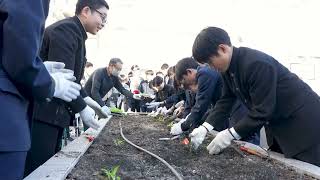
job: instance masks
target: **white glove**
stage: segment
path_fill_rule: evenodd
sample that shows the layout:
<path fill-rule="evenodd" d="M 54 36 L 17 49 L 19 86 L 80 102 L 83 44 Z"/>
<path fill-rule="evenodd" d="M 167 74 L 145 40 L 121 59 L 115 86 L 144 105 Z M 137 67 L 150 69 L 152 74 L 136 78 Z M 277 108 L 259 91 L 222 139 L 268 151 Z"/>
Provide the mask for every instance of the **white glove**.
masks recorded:
<path fill-rule="evenodd" d="M 178 108 L 184 105 L 184 100 L 180 101 L 174 106 L 177 108 Z"/>
<path fill-rule="evenodd" d="M 85 109 L 84 109 L 79 113 L 81 118 L 83 122 L 83 123 L 92 128 L 96 130 L 100 127 L 98 123 L 95 119 L 95 111 L 91 108 L 88 106 L 86 106 Z"/>
<path fill-rule="evenodd" d="M 111 111 L 110 110 L 107 106 L 103 106 L 102 109 L 103 112 L 109 115 L 111 115 Z"/>
<path fill-rule="evenodd" d="M 181 123 L 179 122 L 174 124 L 173 125 L 171 128 L 170 133 L 172 135 L 178 135 L 183 133 L 183 132 L 181 128 Z"/>
<path fill-rule="evenodd" d="M 141 94 L 133 94 L 133 99 L 140 100 L 141 100 Z"/>
<path fill-rule="evenodd" d="M 192 148 L 196 150 L 197 148 L 198 150 L 199 145 L 203 142 L 207 133 L 208 132 L 212 130 L 213 128 L 214 127 L 209 124 L 210 123 L 204 122 L 202 125 L 197 128 L 196 128 L 192 131 L 193 132 L 189 134 L 189 136 L 191 139 L 191 144 Z"/>
<path fill-rule="evenodd" d="M 160 114 L 165 115 L 169 112 L 169 109 L 168 111 L 166 107 L 163 107 L 160 113 Z"/>
<path fill-rule="evenodd" d="M 50 61 L 46 61 L 42 63 L 45 65 L 45 66 L 47 70 L 50 74 L 52 73 L 59 72 L 59 70 L 64 69 L 65 65 L 65 64 L 61 62 Z"/>
<path fill-rule="evenodd" d="M 160 105 L 164 104 L 164 102 L 152 102 L 150 103 L 146 103 L 148 109 L 149 108 L 154 108 L 159 106 Z"/>
<path fill-rule="evenodd" d="M 95 101 L 90 97 L 88 96 L 84 98 L 84 100 L 88 106 L 89 106 L 94 109 L 98 109 L 102 107 Z"/>
<path fill-rule="evenodd" d="M 191 114 L 189 114 L 185 117 L 187 118 L 182 119 L 177 123 L 173 125 L 171 129 L 170 134 L 175 135 L 177 135 L 183 133 L 181 126 L 181 124 L 185 122 L 189 116 Z"/>
<path fill-rule="evenodd" d="M 73 75 L 73 73 L 67 73 L 58 72 L 50 74 L 51 76 L 55 82 L 55 84 L 54 97 L 59 98 L 65 101 L 69 102 L 76 98 L 80 95 L 80 91 L 81 87 L 80 85 L 74 82 L 75 78 Z"/>
<path fill-rule="evenodd" d="M 231 129 L 226 129 L 218 133 L 214 139 L 212 141 L 207 147 L 207 149 L 209 152 L 209 154 L 218 154 L 224 149 L 230 145 L 232 140 L 235 139 L 235 136 L 240 137 L 235 131 L 232 127 L 232 131 L 235 133 L 231 134 Z"/>
<path fill-rule="evenodd" d="M 154 117 L 158 116 L 160 113 L 162 109 L 162 107 L 161 107 L 157 109 L 156 109 L 155 113 L 154 113 L 150 116 Z"/>
<path fill-rule="evenodd" d="M 50 61 L 46 61 L 42 64 L 44 64 L 46 68 L 49 73 L 50 74 L 58 72 L 67 73 L 73 73 L 71 74 L 75 73 L 71 70 L 69 69 L 64 69 L 65 65 L 63 62 Z"/>
<path fill-rule="evenodd" d="M 84 100 L 88 106 L 92 108 L 99 117 L 100 118 L 107 118 L 109 114 L 104 111 L 103 110 L 101 106 L 95 101 L 90 97 L 88 96 L 84 98 Z"/>

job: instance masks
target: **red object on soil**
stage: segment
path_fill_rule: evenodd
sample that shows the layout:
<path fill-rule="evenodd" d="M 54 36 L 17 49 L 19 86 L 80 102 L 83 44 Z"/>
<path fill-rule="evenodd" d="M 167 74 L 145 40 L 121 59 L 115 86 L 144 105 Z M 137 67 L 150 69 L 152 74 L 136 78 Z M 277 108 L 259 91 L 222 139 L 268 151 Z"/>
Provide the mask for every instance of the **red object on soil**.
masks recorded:
<path fill-rule="evenodd" d="M 187 145 L 189 144 L 189 142 L 188 138 L 185 138 L 182 142 L 182 144 Z"/>
<path fill-rule="evenodd" d="M 139 90 L 135 90 L 134 89 L 133 94 L 140 94 Z"/>
<path fill-rule="evenodd" d="M 90 141 L 88 142 L 92 142 L 94 139 L 94 137 L 92 136 L 86 136 L 86 138 Z"/>

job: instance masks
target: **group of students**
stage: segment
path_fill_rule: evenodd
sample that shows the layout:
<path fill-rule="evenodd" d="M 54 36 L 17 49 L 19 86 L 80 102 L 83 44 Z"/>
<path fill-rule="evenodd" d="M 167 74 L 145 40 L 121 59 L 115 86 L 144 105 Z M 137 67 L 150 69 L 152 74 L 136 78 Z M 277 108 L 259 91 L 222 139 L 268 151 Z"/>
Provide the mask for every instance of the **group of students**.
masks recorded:
<path fill-rule="evenodd" d="M 122 61 L 117 58 L 111 59 L 108 66 L 96 70 L 87 80 L 82 88 L 80 82 L 84 75 L 84 69 L 87 61 L 85 43 L 88 33 L 95 34 L 103 28 L 106 22 L 109 6 L 104 0 L 78 0 L 74 17 L 67 18 L 50 25 L 44 31 L 44 24 L 49 7 L 48 1 L 30 0 L 11 1 L 4 0 L 0 5 L 0 62 L 0 110 L 2 126 L 0 128 L 0 179 L 22 179 L 60 150 L 60 143 L 63 130 L 72 123 L 75 114 L 79 114 L 85 125 L 94 129 L 99 129 L 99 123 L 95 116 L 107 117 L 111 111 L 102 98 L 114 87 L 127 98 L 132 109 L 147 111 L 163 106 L 169 109 L 182 100 L 185 102 L 181 111 L 183 120 L 173 125 L 170 133 L 174 135 L 188 132 L 193 148 L 198 148 L 202 143 L 207 133 L 213 129 L 219 130 L 218 134 L 207 147 L 210 154 L 217 154 L 230 145 L 232 140 L 241 139 L 257 143 L 260 128 L 265 127 L 270 149 L 281 152 L 287 157 L 294 158 L 320 166 L 320 144 L 319 140 L 320 130 L 320 98 L 310 87 L 271 56 L 259 51 L 244 47 L 233 47 L 226 31 L 216 27 L 209 27 L 201 31 L 195 39 L 192 50 L 193 57 L 181 59 L 171 70 L 168 79 L 159 75 L 134 84 L 134 77 L 130 81 L 130 86 L 137 86 L 137 91 L 124 88 L 125 81 L 121 79 Z M 141 93 L 148 94 L 150 89 L 154 91 L 154 97 L 141 98 Z M 138 67 L 133 67 L 133 76 Z"/>

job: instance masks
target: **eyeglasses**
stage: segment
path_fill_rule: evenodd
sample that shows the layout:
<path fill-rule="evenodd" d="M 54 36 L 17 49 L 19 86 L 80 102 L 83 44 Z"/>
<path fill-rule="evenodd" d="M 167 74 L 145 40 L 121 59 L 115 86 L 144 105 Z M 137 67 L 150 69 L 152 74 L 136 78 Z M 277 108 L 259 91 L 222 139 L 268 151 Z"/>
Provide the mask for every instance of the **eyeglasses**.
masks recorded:
<path fill-rule="evenodd" d="M 102 13 L 98 10 L 94 8 L 89 8 L 97 12 L 101 18 L 103 24 L 105 24 L 107 20 L 106 21 L 107 17 L 106 15 Z"/>

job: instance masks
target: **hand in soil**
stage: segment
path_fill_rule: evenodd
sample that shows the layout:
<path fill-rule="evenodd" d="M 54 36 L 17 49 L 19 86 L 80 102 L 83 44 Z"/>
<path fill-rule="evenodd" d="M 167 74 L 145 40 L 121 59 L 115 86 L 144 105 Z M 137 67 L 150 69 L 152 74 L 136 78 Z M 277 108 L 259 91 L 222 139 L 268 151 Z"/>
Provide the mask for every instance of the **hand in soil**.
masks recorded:
<path fill-rule="evenodd" d="M 182 131 L 181 127 L 181 123 L 179 122 L 180 123 L 173 124 L 172 128 L 171 126 L 170 134 L 173 135 L 178 135 L 184 132 Z"/>
<path fill-rule="evenodd" d="M 85 109 L 80 112 L 80 116 L 83 122 L 83 123 L 92 128 L 96 130 L 98 130 L 100 126 L 98 122 L 97 121 L 96 119 L 95 121 L 95 111 L 91 108 L 88 106 L 86 106 Z"/>
<path fill-rule="evenodd" d="M 214 154 L 219 154 L 220 152 L 231 144 L 231 142 L 234 138 L 231 134 L 228 129 L 225 129 L 217 134 L 217 135 L 207 147 L 207 149 L 211 155 Z"/>
<path fill-rule="evenodd" d="M 197 150 L 200 145 L 201 145 L 204 140 L 207 133 L 207 131 L 205 127 L 204 126 L 200 126 L 197 128 L 195 128 L 189 136 L 191 139 L 191 146 L 193 150 Z"/>

